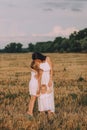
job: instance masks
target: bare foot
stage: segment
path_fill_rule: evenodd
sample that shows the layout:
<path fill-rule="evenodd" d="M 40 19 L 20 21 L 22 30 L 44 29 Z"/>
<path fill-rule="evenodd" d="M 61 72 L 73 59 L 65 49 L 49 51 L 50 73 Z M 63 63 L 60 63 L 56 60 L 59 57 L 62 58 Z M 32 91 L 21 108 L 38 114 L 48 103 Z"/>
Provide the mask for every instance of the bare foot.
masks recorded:
<path fill-rule="evenodd" d="M 55 117 L 55 113 L 50 111 L 48 111 L 48 119 L 49 121 L 53 121 Z"/>
<path fill-rule="evenodd" d="M 33 114 L 28 111 L 27 110 L 27 114 L 33 116 Z"/>

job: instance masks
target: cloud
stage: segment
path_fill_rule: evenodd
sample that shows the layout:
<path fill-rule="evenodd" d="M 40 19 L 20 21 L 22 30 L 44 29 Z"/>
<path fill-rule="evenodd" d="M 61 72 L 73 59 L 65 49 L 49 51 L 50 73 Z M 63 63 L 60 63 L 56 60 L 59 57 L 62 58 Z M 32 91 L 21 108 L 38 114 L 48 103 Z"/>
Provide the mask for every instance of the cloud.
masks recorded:
<path fill-rule="evenodd" d="M 82 9 L 76 8 L 72 8 L 72 11 L 80 12 L 81 10 Z"/>
<path fill-rule="evenodd" d="M 33 37 L 51 37 L 62 36 L 67 37 L 72 33 L 75 31 L 77 31 L 79 30 L 74 27 L 67 28 L 65 29 L 59 26 L 55 26 L 52 31 L 49 32 L 44 34 L 32 34 Z"/>
<path fill-rule="evenodd" d="M 53 11 L 53 9 L 51 8 L 45 8 L 42 10 L 50 12 L 51 11 Z"/>
<path fill-rule="evenodd" d="M 72 0 L 75 1 L 79 2 L 79 1 L 83 2 L 87 2 L 87 0 Z M 68 1 L 69 1 L 70 0 L 68 0 Z"/>
<path fill-rule="evenodd" d="M 85 5 L 86 3 L 87 5 L 87 1 L 85 0 L 81 1 L 83 0 L 70 0 L 72 1 L 68 0 L 64 0 L 58 1 L 55 0 L 54 2 L 50 0 L 50 2 L 44 2 L 43 6 L 44 5 L 46 7 L 50 8 L 51 10 L 55 9 L 59 9 L 66 10 L 64 9 L 69 10 L 76 11 L 79 12 L 77 11 L 82 11 Z M 45 11 L 46 11 L 46 10 L 45 9 Z"/>

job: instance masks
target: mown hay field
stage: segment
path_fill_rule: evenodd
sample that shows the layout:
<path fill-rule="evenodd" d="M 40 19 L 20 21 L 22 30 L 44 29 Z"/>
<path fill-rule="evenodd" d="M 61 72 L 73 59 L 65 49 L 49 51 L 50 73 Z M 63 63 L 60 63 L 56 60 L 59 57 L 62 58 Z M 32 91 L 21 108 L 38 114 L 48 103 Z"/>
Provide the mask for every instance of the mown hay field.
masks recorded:
<path fill-rule="evenodd" d="M 37 101 L 36 101 L 34 109 L 34 115 L 35 119 L 32 121 L 28 120 L 25 116 L 26 112 L 28 108 L 28 105 L 30 98 L 28 87 L 29 82 L 30 78 L 30 65 L 29 67 L 31 60 L 31 53 L 27 53 L 23 54 L 0 54 L 0 130 L 87 130 L 87 54 L 73 53 L 68 53 L 60 54 L 58 53 L 44 54 L 51 57 L 53 63 L 54 71 L 53 77 L 54 81 L 54 88 L 55 108 L 55 119 L 50 122 L 47 117 L 47 114 L 40 114 L 38 111 Z"/>

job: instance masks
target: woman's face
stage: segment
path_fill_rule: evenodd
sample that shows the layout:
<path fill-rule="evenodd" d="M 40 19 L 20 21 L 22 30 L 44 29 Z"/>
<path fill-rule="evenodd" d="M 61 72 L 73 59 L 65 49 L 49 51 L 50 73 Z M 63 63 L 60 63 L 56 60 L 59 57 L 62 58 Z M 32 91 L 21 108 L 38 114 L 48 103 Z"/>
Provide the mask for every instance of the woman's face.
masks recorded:
<path fill-rule="evenodd" d="M 33 60 L 37 63 L 40 63 L 43 62 L 39 59 L 38 59 Z"/>
<path fill-rule="evenodd" d="M 40 65 L 41 61 L 42 60 L 36 59 L 34 60 L 38 67 Z"/>

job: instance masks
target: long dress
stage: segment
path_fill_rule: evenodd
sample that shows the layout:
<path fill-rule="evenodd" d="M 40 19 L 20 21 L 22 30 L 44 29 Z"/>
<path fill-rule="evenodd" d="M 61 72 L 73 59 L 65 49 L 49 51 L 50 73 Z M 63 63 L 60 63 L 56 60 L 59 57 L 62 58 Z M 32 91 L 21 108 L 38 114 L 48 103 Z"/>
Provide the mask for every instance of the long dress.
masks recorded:
<path fill-rule="evenodd" d="M 38 87 L 38 81 L 35 76 L 36 74 L 37 76 L 37 72 L 33 70 L 31 72 L 31 78 L 29 82 L 29 89 L 30 95 L 36 96 L 37 95 Z"/>
<path fill-rule="evenodd" d="M 38 98 L 38 109 L 41 113 L 41 111 L 46 111 L 51 110 L 49 111 L 54 112 L 55 111 L 54 102 L 54 94 L 53 83 L 51 87 L 52 89 L 53 90 L 49 93 L 41 94 L 40 95 Z M 51 89 L 50 88 L 48 85 L 48 84 L 50 77 L 50 67 L 47 61 L 46 61 L 42 63 L 41 62 L 40 67 L 43 71 L 41 80 L 41 84 L 45 84 L 47 86 L 47 90 Z"/>

